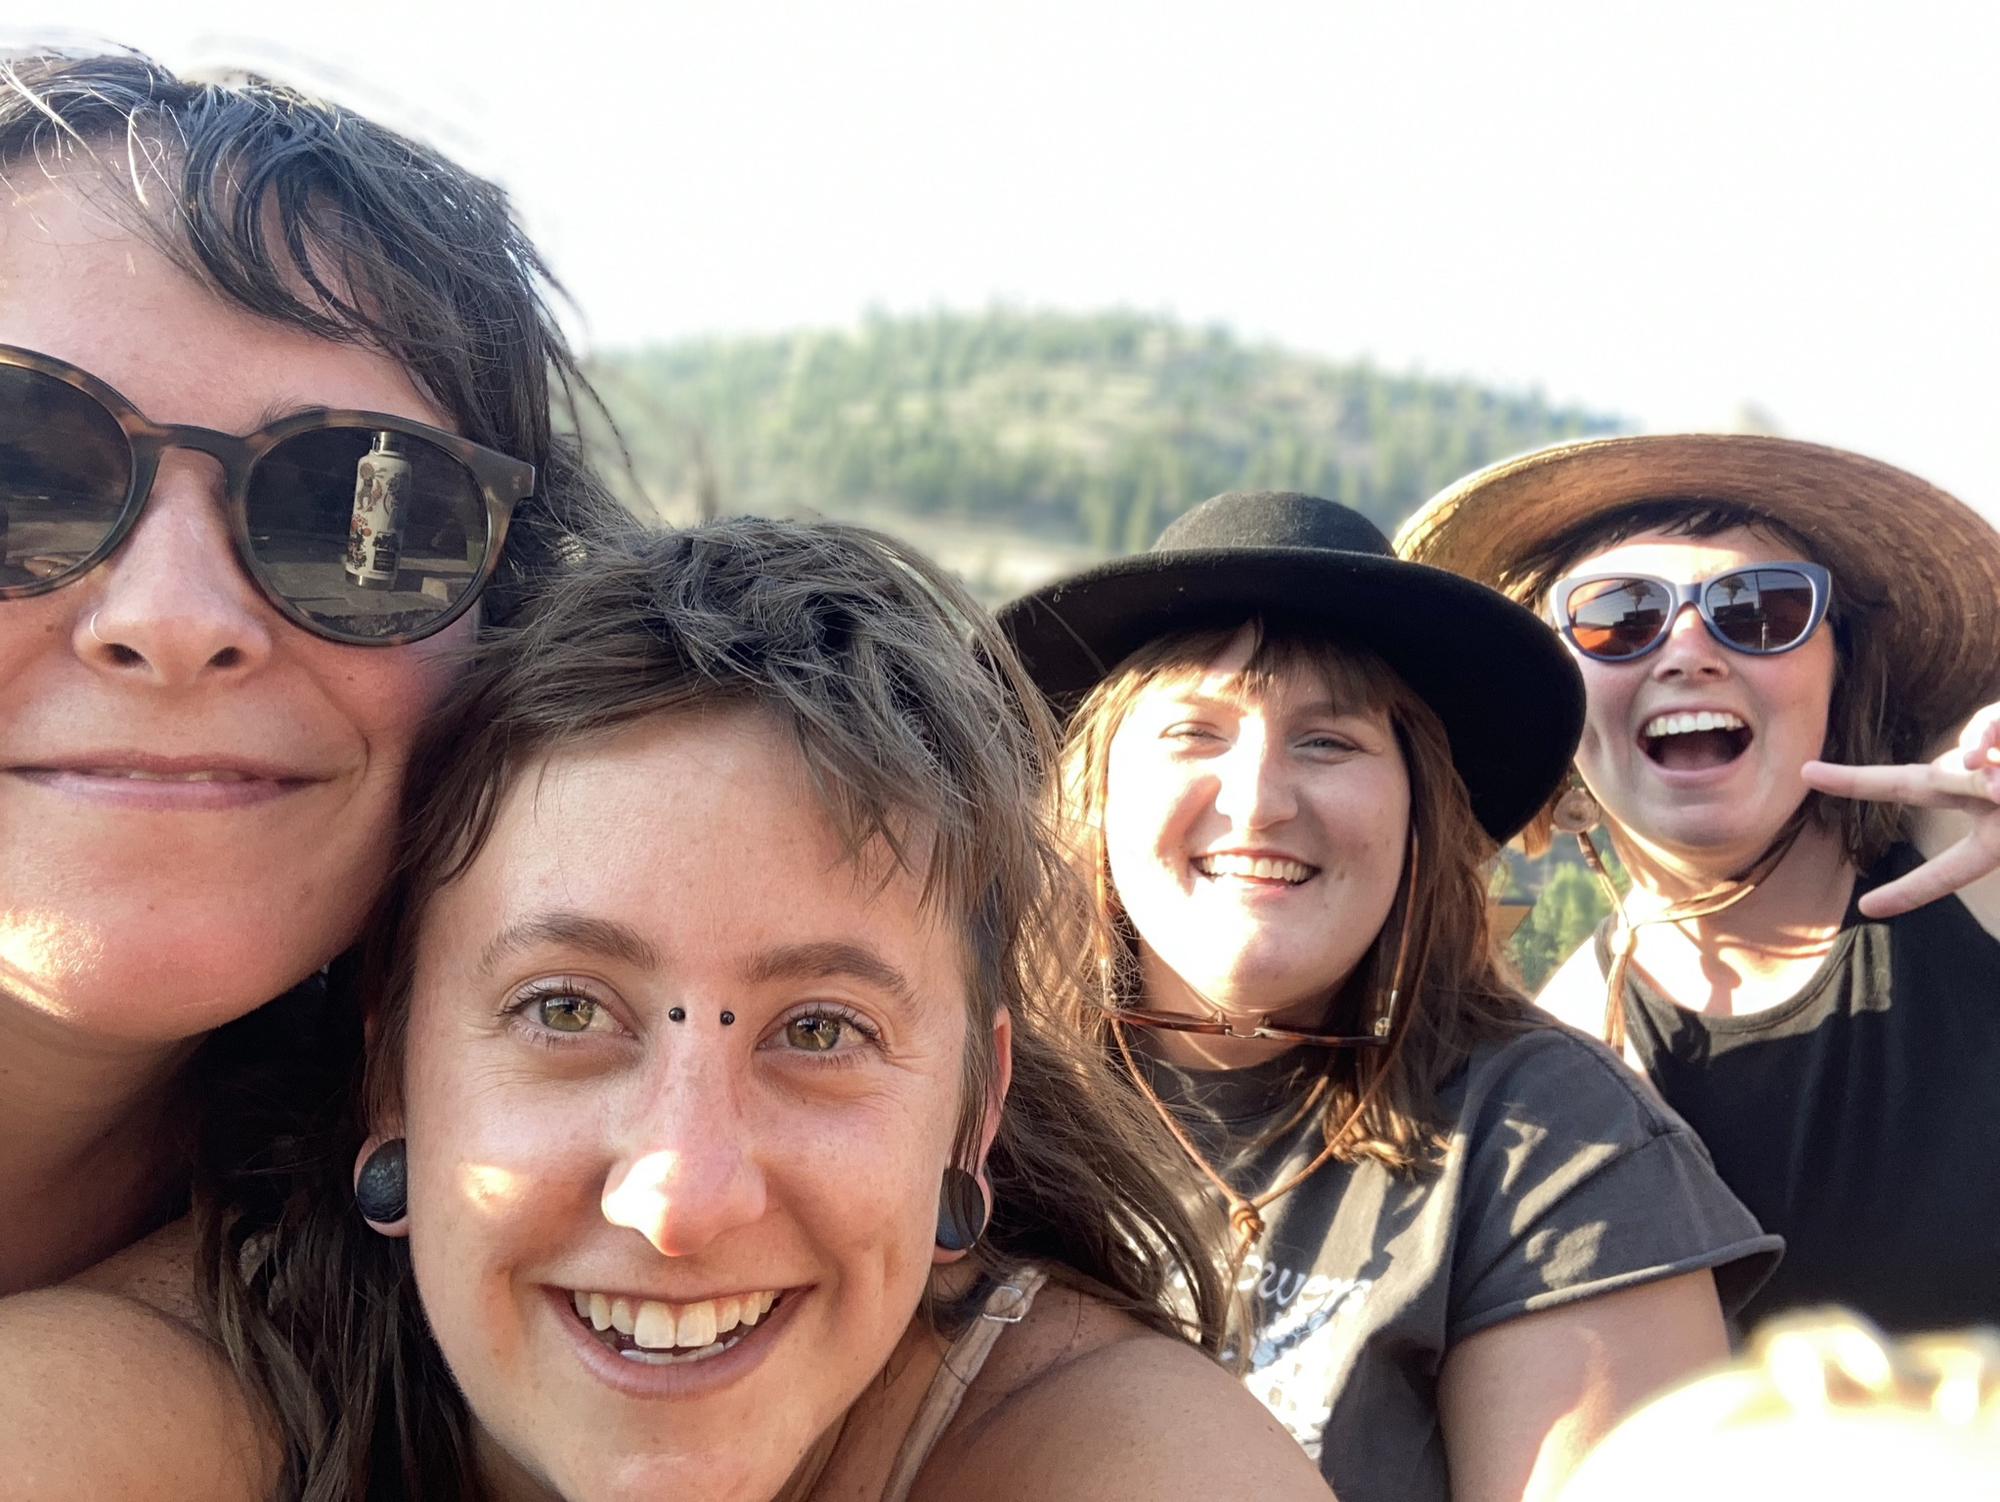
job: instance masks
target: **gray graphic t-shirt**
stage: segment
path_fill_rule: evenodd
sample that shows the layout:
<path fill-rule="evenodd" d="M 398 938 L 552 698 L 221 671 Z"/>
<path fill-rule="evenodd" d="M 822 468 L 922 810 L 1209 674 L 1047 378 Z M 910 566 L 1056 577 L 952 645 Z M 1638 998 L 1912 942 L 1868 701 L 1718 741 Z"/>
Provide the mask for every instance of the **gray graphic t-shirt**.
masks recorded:
<path fill-rule="evenodd" d="M 1565 1027 L 1541 1025 L 1481 1045 L 1440 1095 L 1450 1143 L 1439 1169 L 1421 1178 L 1398 1177 L 1374 1163 L 1327 1165 L 1263 1213 L 1269 1230 L 1245 1264 L 1239 1285 L 1253 1303 L 1255 1340 L 1245 1381 L 1317 1461 L 1342 1502 L 1450 1502 L 1449 1480 L 1435 1393 L 1445 1354 L 1459 1341 L 1512 1318 L 1690 1271 L 1714 1269 L 1725 1312 L 1734 1312 L 1774 1267 L 1783 1243 L 1765 1233 L 1720 1180 L 1694 1134 L 1606 1049 Z M 1302 1048 L 1263 1065 L 1225 1072 L 1183 1071 L 1151 1060 L 1148 1075 L 1232 1186 L 1251 1195 L 1305 1167 L 1325 1141 L 1316 1115 L 1290 1126 L 1319 1060 Z"/>

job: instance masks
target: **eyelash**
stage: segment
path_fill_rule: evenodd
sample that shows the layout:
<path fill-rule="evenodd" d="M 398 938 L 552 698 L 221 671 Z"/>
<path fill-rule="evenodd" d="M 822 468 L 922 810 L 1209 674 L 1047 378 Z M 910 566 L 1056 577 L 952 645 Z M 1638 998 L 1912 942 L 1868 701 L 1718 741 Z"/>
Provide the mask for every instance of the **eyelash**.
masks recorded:
<path fill-rule="evenodd" d="M 589 1034 L 565 1034 L 529 1017 L 530 1010 L 544 1002 L 561 999 L 585 1002 L 596 1008 L 605 1009 L 605 1003 L 574 978 L 559 977 L 533 983 L 509 1000 L 502 1010 L 502 1015 L 518 1035 L 535 1046 L 556 1049 L 573 1047 Z"/>
<path fill-rule="evenodd" d="M 556 999 L 581 1001 L 602 1009 L 605 1004 L 574 979 L 558 978 L 534 983 L 508 1001 L 501 1013 L 521 1038 L 537 1047 L 562 1049 L 576 1046 L 588 1033 L 565 1034 L 529 1017 L 530 1010 L 542 1003 Z M 859 1034 L 867 1046 L 880 1050 L 882 1039 L 881 1031 L 856 1009 L 832 1003 L 813 1003 L 780 1018 L 765 1041 L 773 1041 L 797 1021 L 818 1019 L 837 1022 Z M 861 1050 L 845 1048 L 820 1056 L 813 1067 L 846 1067 Z M 794 1049 L 785 1051 L 806 1055 L 810 1051 Z"/>
<path fill-rule="evenodd" d="M 780 1018 L 767 1036 L 766 1042 L 774 1042 L 792 1025 L 802 1020 L 820 1019 L 838 1022 L 858 1033 L 867 1047 L 880 1051 L 882 1043 L 881 1031 L 853 1008 L 834 1003 L 823 1002 L 808 1004 Z M 846 1048 L 817 1057 L 812 1066 L 821 1068 L 848 1067 L 859 1062 L 860 1048 Z M 808 1050 L 789 1049 L 784 1051 L 811 1057 Z"/>
<path fill-rule="evenodd" d="M 1192 741 L 1217 738 L 1216 732 L 1199 725 L 1178 723 L 1165 730 L 1163 739 L 1180 741 Z M 1360 749 L 1354 742 L 1343 736 L 1327 733 L 1303 737 L 1301 744 L 1307 746 L 1326 746 L 1341 753 L 1351 753 Z"/>

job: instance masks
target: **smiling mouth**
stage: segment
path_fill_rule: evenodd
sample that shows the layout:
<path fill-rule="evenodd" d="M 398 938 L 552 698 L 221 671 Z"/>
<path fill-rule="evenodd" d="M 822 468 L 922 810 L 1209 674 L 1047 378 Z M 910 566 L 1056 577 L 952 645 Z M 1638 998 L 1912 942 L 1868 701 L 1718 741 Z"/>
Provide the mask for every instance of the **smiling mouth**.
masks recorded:
<path fill-rule="evenodd" d="M 1208 880 L 1229 879 L 1283 886 L 1299 886 L 1316 874 L 1317 868 L 1289 858 L 1222 854 L 1195 857 L 1190 864 L 1196 875 Z"/>
<path fill-rule="evenodd" d="M 782 1292 L 762 1291 L 683 1305 L 572 1290 L 567 1294 L 575 1316 L 598 1341 L 627 1360 L 646 1365 L 688 1364 L 715 1358 L 752 1336 L 760 1322 L 782 1303 Z"/>
<path fill-rule="evenodd" d="M 1725 710 L 1661 714 L 1648 721 L 1640 733 L 1640 746 L 1650 760 L 1669 771 L 1699 771 L 1725 766 L 1739 759 L 1748 749 L 1755 735 L 1741 718 Z"/>

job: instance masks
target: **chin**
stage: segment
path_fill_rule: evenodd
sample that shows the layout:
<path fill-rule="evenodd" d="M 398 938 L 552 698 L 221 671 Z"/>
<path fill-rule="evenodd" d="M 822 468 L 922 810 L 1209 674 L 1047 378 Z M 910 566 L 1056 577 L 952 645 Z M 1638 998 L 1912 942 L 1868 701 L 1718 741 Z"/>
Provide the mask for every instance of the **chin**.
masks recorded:
<path fill-rule="evenodd" d="M 172 944 L 127 953 L 123 965 L 94 965 L 79 971 L 23 979 L 9 970 L 0 973 L 7 989 L 58 1020 L 70 1031 L 102 1041 L 143 1046 L 171 1045 L 198 1038 L 257 1010 L 318 969 L 308 964 L 288 979 L 278 979 L 267 953 L 243 954 L 239 964 L 224 959 L 197 967 L 177 963 Z"/>

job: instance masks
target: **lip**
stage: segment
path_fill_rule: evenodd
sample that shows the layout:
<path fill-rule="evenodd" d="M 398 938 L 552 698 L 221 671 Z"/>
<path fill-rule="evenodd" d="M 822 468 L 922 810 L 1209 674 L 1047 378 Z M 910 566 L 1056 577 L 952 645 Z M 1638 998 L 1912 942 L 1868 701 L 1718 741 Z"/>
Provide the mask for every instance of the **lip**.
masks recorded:
<path fill-rule="evenodd" d="M 1631 739 L 1647 772 L 1667 788 L 1683 791 L 1695 791 L 1730 780 L 1747 762 L 1758 737 L 1757 728 L 1749 715 L 1734 707 L 1712 703 L 1651 705 L 1638 720 Z M 1687 769 L 1666 767 L 1647 752 L 1643 728 L 1654 719 L 1665 714 L 1698 714 L 1703 712 L 1730 714 L 1741 720 L 1749 736 L 1742 753 L 1729 761 L 1713 767 Z"/>
<path fill-rule="evenodd" d="M 1267 847 L 1230 847 L 1199 852 L 1188 859 L 1189 888 L 1205 884 L 1212 891 L 1234 893 L 1238 901 L 1267 901 L 1301 892 L 1321 873 L 1321 866 L 1288 851 Z M 1244 859 L 1289 862 L 1306 868 L 1308 875 L 1298 883 L 1235 874 L 1219 877 L 1207 877 L 1196 869 L 1195 863 L 1225 857 Z"/>
<path fill-rule="evenodd" d="M 245 808 L 284 798 L 328 779 L 293 767 L 231 755 L 161 755 L 127 750 L 69 754 L 6 766 L 6 775 L 74 800 L 142 811 L 186 812 Z M 204 781 L 160 780 L 188 778 L 214 773 L 224 780 Z"/>
<path fill-rule="evenodd" d="M 732 1385 L 759 1367 L 774 1350 L 796 1311 L 817 1290 L 810 1286 L 784 1289 L 777 1305 L 754 1329 L 755 1333 L 720 1355 L 695 1363 L 655 1366 L 627 1360 L 597 1340 L 575 1316 L 568 1287 L 545 1286 L 542 1290 L 551 1318 L 555 1319 L 585 1370 L 605 1386 L 622 1395 L 646 1401 L 683 1400 L 703 1397 Z"/>

